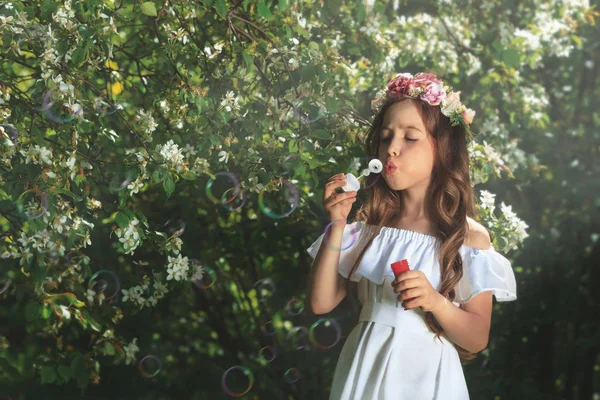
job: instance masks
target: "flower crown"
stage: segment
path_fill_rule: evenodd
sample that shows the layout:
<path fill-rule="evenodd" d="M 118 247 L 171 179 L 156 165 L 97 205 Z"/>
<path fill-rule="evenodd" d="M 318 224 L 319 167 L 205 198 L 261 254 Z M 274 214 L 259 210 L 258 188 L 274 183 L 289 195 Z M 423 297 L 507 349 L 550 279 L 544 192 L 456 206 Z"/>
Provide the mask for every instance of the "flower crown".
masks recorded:
<path fill-rule="evenodd" d="M 377 113 L 386 100 L 395 97 L 409 97 L 422 100 L 433 106 L 439 105 L 443 114 L 450 118 L 452 127 L 460 124 L 464 127 L 468 135 L 467 141 L 471 139 L 473 135 L 469 127 L 471 124 L 475 114 L 474 110 L 465 107 L 460 101 L 460 92 L 453 92 L 451 88 L 433 74 L 429 73 L 419 73 L 414 76 L 409 73 L 399 73 L 397 76 L 389 81 L 385 90 L 380 90 L 372 101 L 371 106 L 373 112 Z"/>

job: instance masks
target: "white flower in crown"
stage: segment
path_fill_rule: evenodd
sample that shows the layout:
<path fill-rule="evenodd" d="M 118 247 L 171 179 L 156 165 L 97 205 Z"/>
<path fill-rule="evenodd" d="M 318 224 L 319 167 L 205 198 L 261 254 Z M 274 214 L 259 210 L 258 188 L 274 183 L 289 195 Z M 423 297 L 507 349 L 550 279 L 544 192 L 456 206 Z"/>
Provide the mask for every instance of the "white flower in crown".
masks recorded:
<path fill-rule="evenodd" d="M 461 113 L 465 107 L 461 104 L 460 99 L 460 92 L 450 92 L 446 97 L 441 104 L 441 109 L 442 113 L 448 117 L 452 117 L 457 111 Z"/>
<path fill-rule="evenodd" d="M 409 85 L 409 96 L 414 97 L 419 97 L 424 91 L 425 90 L 421 87 L 416 87 L 411 85 L 410 87 Z"/>
<path fill-rule="evenodd" d="M 374 113 L 377 113 L 381 107 L 385 100 L 386 96 L 386 91 L 387 90 L 383 89 L 376 93 L 375 97 L 371 102 L 371 108 Z"/>

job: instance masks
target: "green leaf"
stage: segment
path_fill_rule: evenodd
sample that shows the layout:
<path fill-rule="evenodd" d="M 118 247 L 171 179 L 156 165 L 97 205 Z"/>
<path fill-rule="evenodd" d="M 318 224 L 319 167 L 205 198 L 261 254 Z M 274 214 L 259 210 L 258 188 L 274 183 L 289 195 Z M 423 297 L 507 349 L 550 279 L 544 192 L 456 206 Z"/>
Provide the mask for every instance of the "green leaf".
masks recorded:
<path fill-rule="evenodd" d="M 77 298 L 75 294 L 68 292 L 63 293 L 53 294 L 46 295 L 45 299 L 54 305 L 57 305 L 61 302 L 66 302 L 70 305 L 72 305 L 78 308 L 85 306 L 85 303 L 81 301 Z"/>
<path fill-rule="evenodd" d="M 295 32 L 299 34 L 305 38 L 306 39 L 310 39 L 310 34 L 306 29 L 302 28 L 299 24 L 295 24 L 293 28 Z"/>
<path fill-rule="evenodd" d="M 53 188 L 51 191 L 51 193 L 56 194 L 63 194 L 68 196 L 78 201 L 80 201 L 80 199 L 72 192 L 68 190 L 61 188 Z"/>
<path fill-rule="evenodd" d="M 94 330 L 98 332 L 100 332 L 102 326 L 92 318 L 92 316 L 86 311 L 82 311 L 81 314 L 90 325 L 90 327 Z"/>
<path fill-rule="evenodd" d="M 116 216 L 115 219 L 115 221 L 119 227 L 124 228 L 126 228 L 129 224 L 129 219 L 125 213 L 121 211 L 119 211 Z"/>
<path fill-rule="evenodd" d="M 94 34 L 94 29 L 90 27 L 82 25 L 77 29 L 82 37 L 83 40 L 86 41 Z"/>
<path fill-rule="evenodd" d="M 71 62 L 72 62 L 74 66 L 78 67 L 82 64 L 85 59 L 86 55 L 86 52 L 84 47 L 79 47 L 72 53 Z"/>
<path fill-rule="evenodd" d="M 141 9 L 142 13 L 148 16 L 156 17 L 157 16 L 157 12 L 155 4 L 152 2 L 146 2 L 141 4 Z"/>
<path fill-rule="evenodd" d="M 339 108 L 339 104 L 337 99 L 333 97 L 327 97 L 326 100 L 326 106 L 329 113 L 333 114 L 337 113 L 337 112 Z"/>
<path fill-rule="evenodd" d="M 160 172 L 157 170 L 155 170 L 152 175 L 152 179 L 154 183 L 156 183 L 160 182 L 162 178 Z"/>
<path fill-rule="evenodd" d="M 52 15 L 57 9 L 57 4 L 58 3 L 53 0 L 46 0 L 41 4 L 40 9 L 40 16 L 42 20 L 51 21 L 52 21 Z"/>
<path fill-rule="evenodd" d="M 502 54 L 502 60 L 507 67 L 509 67 L 518 68 L 520 64 L 520 56 L 518 52 L 517 52 L 513 49 L 506 49 Z"/>
<path fill-rule="evenodd" d="M 355 11 L 355 15 L 356 21 L 359 25 L 360 24 L 364 21 L 366 14 L 366 10 L 362 2 L 357 2 L 357 5 Z"/>
<path fill-rule="evenodd" d="M 26 320 L 30 321 L 34 321 L 39 318 L 42 314 L 41 311 L 41 306 L 37 301 L 33 301 L 26 304 L 25 309 L 25 314 Z"/>
<path fill-rule="evenodd" d="M 51 315 L 52 311 L 50 306 L 46 304 L 45 304 L 42 309 L 42 318 L 44 319 L 48 319 Z"/>
<path fill-rule="evenodd" d="M 70 369 L 70 368 L 65 365 L 60 365 L 58 368 L 58 375 L 65 381 L 67 381 L 71 379 L 72 377 L 72 373 Z"/>
<path fill-rule="evenodd" d="M 289 4 L 289 1 L 287 0 L 279 0 L 278 6 L 279 10 L 279 11 L 283 11 L 287 9 Z"/>
<path fill-rule="evenodd" d="M 115 354 L 115 350 L 114 346 L 110 343 L 108 342 L 104 342 L 104 347 L 103 345 L 102 352 L 106 355 L 107 355 L 111 356 Z"/>
<path fill-rule="evenodd" d="M 55 382 L 57 376 L 55 371 L 54 368 L 47 366 L 41 368 L 40 372 L 41 378 L 41 382 L 42 384 L 51 383 Z"/>
<path fill-rule="evenodd" d="M 170 174 L 163 182 L 163 186 L 168 199 L 170 197 L 173 192 L 175 188 L 175 183 Z"/>
<path fill-rule="evenodd" d="M 314 131 L 312 131 L 310 136 L 313 137 L 321 139 L 330 140 L 332 139 L 332 134 L 329 132 L 323 129 L 318 129 Z"/>
<path fill-rule="evenodd" d="M 226 16 L 227 12 L 226 1 L 224 0 L 217 0 L 215 6 L 215 8 L 217 12 L 220 16 L 224 18 Z"/>
<path fill-rule="evenodd" d="M 190 171 L 187 172 L 187 173 L 180 175 L 181 177 L 182 178 L 186 180 L 193 180 L 197 179 L 197 175 L 194 173 Z"/>
<path fill-rule="evenodd" d="M 79 352 L 74 352 L 72 356 L 72 360 L 70 368 L 74 376 L 81 370 L 84 369 L 85 365 L 85 361 L 83 355 Z"/>
<path fill-rule="evenodd" d="M 290 153 L 296 153 L 298 150 L 298 143 L 296 139 L 292 139 L 294 140 L 290 140 L 288 145 L 288 149 Z"/>
<path fill-rule="evenodd" d="M 244 52 L 242 53 L 242 57 L 243 57 L 247 67 L 249 70 L 252 66 L 253 68 L 253 63 L 254 57 Z"/>
<path fill-rule="evenodd" d="M 270 18 L 272 15 L 269 7 L 262 1 L 260 1 L 258 5 L 258 12 L 260 16 L 266 19 Z"/>

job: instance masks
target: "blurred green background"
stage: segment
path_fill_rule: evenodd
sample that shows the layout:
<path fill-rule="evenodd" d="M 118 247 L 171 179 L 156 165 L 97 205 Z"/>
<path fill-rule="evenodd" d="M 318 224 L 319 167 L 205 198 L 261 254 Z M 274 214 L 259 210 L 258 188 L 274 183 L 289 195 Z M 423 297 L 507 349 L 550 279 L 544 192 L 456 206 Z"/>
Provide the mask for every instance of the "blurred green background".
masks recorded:
<path fill-rule="evenodd" d="M 495 247 L 511 260 L 517 279 L 517 302 L 495 303 L 489 345 L 476 359 L 463 364 L 472 399 L 600 400 L 599 180 L 600 118 L 598 1 L 407 1 L 373 2 L 130 0 L 0 1 L 0 399 L 327 399 L 337 358 L 355 318 L 347 298 L 331 314 L 315 316 L 305 302 L 311 259 L 305 250 L 322 233 L 328 222 L 321 203 L 323 184 L 335 172 L 360 172 L 368 163 L 360 145 L 371 119 L 370 100 L 398 72 L 433 72 L 461 93 L 462 102 L 476 111 L 471 166 L 476 191 L 486 203 L 477 219 L 495 233 Z"/>

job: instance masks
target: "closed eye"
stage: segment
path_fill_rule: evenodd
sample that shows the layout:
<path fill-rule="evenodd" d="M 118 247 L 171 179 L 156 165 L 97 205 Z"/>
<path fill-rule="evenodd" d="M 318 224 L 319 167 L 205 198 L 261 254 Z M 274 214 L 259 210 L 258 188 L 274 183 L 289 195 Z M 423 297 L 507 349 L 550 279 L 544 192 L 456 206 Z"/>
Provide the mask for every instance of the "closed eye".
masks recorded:
<path fill-rule="evenodd" d="M 418 140 L 419 139 L 414 139 L 406 138 L 407 141 L 414 142 Z M 384 138 L 386 139 L 381 139 L 381 142 L 387 142 L 391 139 L 389 138 Z"/>

